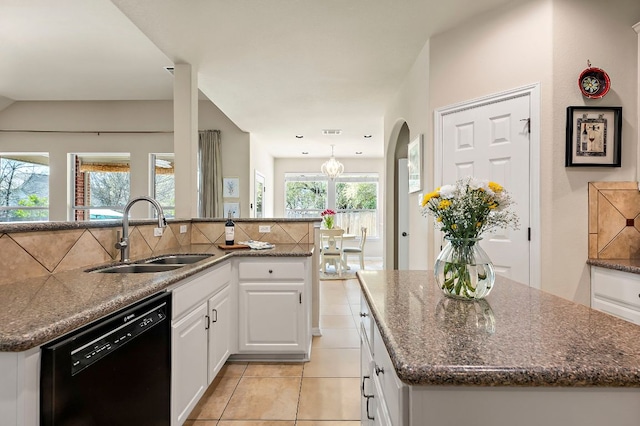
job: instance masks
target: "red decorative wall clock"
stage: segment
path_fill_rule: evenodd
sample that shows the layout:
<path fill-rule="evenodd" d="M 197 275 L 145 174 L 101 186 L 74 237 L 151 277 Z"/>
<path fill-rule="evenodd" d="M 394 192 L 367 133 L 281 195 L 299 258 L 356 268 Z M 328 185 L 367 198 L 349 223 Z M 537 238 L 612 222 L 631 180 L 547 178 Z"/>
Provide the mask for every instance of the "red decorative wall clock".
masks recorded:
<path fill-rule="evenodd" d="M 578 79 L 578 85 L 584 97 L 595 99 L 603 98 L 609 91 L 611 84 L 610 78 L 606 72 L 600 68 L 592 67 L 590 62 L 588 60 L 588 67 L 580 75 Z"/>

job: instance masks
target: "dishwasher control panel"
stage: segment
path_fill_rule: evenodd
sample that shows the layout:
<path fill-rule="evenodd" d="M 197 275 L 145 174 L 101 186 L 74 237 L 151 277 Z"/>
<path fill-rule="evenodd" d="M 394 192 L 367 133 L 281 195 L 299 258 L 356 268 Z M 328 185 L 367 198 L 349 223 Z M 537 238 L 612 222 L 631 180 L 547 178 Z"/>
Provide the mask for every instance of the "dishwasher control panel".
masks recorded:
<path fill-rule="evenodd" d="M 147 311 L 143 312 L 139 315 L 136 313 L 131 314 L 124 317 L 124 324 L 119 325 L 113 324 L 114 328 L 106 332 L 100 336 L 71 350 L 71 374 L 75 375 L 120 347 L 131 341 L 149 329 L 154 327 L 167 319 L 167 304 L 165 302 Z"/>

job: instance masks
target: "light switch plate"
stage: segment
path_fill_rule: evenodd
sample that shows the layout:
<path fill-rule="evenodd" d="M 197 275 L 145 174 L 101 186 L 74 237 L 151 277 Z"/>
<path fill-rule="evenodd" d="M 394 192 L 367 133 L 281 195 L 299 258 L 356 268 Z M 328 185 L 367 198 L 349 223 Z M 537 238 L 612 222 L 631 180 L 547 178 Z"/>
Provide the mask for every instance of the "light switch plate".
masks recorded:
<path fill-rule="evenodd" d="M 161 237 L 163 233 L 163 232 L 162 228 L 154 228 L 154 236 L 157 237 Z"/>
<path fill-rule="evenodd" d="M 271 231 L 271 227 L 267 225 L 262 225 L 264 226 L 259 226 L 259 232 L 262 233 L 270 233 Z"/>
<path fill-rule="evenodd" d="M 180 225 L 180 233 L 182 234 L 187 232 L 187 225 Z"/>

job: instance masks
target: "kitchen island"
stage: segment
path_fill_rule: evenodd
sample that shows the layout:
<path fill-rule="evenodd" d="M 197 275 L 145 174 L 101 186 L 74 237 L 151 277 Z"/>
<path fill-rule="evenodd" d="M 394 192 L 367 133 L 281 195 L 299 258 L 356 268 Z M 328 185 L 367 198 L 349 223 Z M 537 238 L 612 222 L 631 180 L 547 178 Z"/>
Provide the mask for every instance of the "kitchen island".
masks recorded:
<path fill-rule="evenodd" d="M 467 302 L 446 298 L 436 286 L 431 271 L 359 271 L 358 276 L 362 290 L 363 418 L 374 424 L 415 425 L 581 425 L 640 425 L 640 327 L 606 314 L 501 277 L 497 278 L 496 287 L 484 302 Z"/>
<path fill-rule="evenodd" d="M 226 323 L 225 336 L 215 343 L 226 351 L 213 362 L 210 375 L 206 362 L 202 372 L 196 370 L 197 388 L 192 402 L 172 410 L 172 424 L 182 424 L 177 415 L 190 410 L 230 354 L 259 358 L 274 354 L 295 352 L 298 359 L 308 358 L 311 339 L 310 305 L 311 301 L 311 261 L 314 251 L 313 244 L 279 244 L 269 250 L 240 250 L 226 251 L 213 244 L 192 244 L 153 253 L 152 258 L 174 254 L 210 253 L 210 258 L 166 272 L 127 274 L 100 273 L 91 270 L 114 264 L 99 265 L 19 280 L 1 286 L 0 301 L 0 378 L 0 416 L 2 425 L 29 426 L 39 424 L 38 404 L 40 385 L 40 345 L 102 318 L 151 295 L 172 290 L 174 302 L 172 325 L 176 331 L 183 322 L 179 316 L 199 319 L 206 318 L 208 303 L 214 303 L 214 292 L 224 289 L 225 316 L 216 317 L 217 324 Z M 254 339 L 262 339 L 258 348 L 250 346 L 256 342 L 243 340 L 242 330 L 254 330 L 258 313 L 249 312 L 243 302 L 249 300 L 258 312 L 261 300 L 252 297 L 252 288 L 259 285 L 261 290 L 275 288 L 269 293 L 272 299 L 289 302 L 280 315 L 289 319 L 294 316 L 299 322 L 285 325 L 296 331 L 296 347 L 290 342 L 281 345 L 278 339 L 284 327 L 278 328 L 277 333 L 260 326 L 260 333 L 249 335 Z M 173 395 L 193 396 L 182 388 L 184 371 L 190 374 L 202 365 L 189 364 L 190 357 L 179 355 L 180 345 L 173 345 L 172 366 L 172 401 L 178 401 Z M 204 323 L 197 335 L 202 351 L 195 352 L 191 346 L 185 352 L 188 356 L 208 361 L 208 330 L 213 328 Z M 188 368 L 175 373 L 173 368 L 176 363 L 187 364 Z M 204 313 L 199 315 L 203 305 Z"/>

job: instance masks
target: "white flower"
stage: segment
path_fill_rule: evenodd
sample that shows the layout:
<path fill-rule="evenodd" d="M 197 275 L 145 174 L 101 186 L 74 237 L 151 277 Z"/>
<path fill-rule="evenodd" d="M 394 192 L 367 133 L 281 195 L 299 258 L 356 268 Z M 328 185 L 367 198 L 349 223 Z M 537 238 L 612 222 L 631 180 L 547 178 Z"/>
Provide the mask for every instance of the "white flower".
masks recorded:
<path fill-rule="evenodd" d="M 454 198 L 456 189 L 456 185 L 445 185 L 440 188 L 439 192 L 442 199 L 450 199 Z"/>
<path fill-rule="evenodd" d="M 468 177 L 468 185 L 469 189 L 474 190 L 482 189 L 485 190 L 487 186 L 487 182 L 477 179 L 473 177 Z"/>

